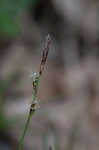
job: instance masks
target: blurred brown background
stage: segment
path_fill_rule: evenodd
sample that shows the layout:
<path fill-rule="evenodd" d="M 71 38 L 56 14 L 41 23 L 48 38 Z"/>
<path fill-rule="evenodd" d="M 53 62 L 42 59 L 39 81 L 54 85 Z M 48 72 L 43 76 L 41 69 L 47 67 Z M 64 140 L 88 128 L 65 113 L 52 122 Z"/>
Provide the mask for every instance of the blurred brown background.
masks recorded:
<path fill-rule="evenodd" d="M 99 150 L 99 68 L 99 17 L 99 2 L 96 0 L 33 0 L 0 0 L 0 150 L 17 150 L 19 140 L 23 132 L 23 130 L 32 99 L 32 83 L 30 77 L 31 72 L 38 71 L 40 63 L 46 35 L 49 33 L 52 39 L 51 45 L 46 67 L 42 76 L 39 89 L 38 98 L 40 106 L 32 120 L 25 138 L 23 149 L 26 150 L 50 150 L 48 149 L 57 150 Z"/>

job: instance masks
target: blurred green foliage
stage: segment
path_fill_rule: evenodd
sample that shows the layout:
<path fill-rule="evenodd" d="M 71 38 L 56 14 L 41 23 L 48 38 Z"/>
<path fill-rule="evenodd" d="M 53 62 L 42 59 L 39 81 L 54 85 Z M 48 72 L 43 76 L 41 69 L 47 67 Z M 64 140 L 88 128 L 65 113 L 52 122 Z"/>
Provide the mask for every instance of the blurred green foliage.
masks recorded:
<path fill-rule="evenodd" d="M 19 14 L 20 13 L 26 9 L 30 8 L 29 7 L 29 6 L 34 5 L 35 5 L 35 3 L 39 0 L 0 0 L 0 35 L 5 35 L 12 36 L 14 35 L 19 31 L 20 27 L 18 23 L 16 23 L 16 19 Z"/>
<path fill-rule="evenodd" d="M 0 114 L 0 131 L 4 132 L 2 131 L 4 130 L 5 131 L 6 128 L 7 130 L 9 126 L 9 122 L 6 118 L 1 112 Z"/>

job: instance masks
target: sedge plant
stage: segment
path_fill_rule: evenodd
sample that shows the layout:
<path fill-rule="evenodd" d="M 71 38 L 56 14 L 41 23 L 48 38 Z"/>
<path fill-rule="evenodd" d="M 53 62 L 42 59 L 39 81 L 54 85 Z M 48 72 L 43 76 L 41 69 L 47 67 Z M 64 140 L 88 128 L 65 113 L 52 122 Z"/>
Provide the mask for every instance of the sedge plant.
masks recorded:
<path fill-rule="evenodd" d="M 43 51 L 43 53 L 41 61 L 40 68 L 39 72 L 34 72 L 31 77 L 32 77 L 32 84 L 33 90 L 32 101 L 29 112 L 28 116 L 24 129 L 22 136 L 19 142 L 18 150 L 22 150 L 22 146 L 24 141 L 24 138 L 27 132 L 29 125 L 31 119 L 33 115 L 34 115 L 37 108 L 37 103 L 38 103 L 37 99 L 37 95 L 40 81 L 41 76 L 44 69 L 44 65 L 45 66 L 48 54 L 51 41 L 51 40 L 49 33 L 46 39 L 45 44 Z"/>

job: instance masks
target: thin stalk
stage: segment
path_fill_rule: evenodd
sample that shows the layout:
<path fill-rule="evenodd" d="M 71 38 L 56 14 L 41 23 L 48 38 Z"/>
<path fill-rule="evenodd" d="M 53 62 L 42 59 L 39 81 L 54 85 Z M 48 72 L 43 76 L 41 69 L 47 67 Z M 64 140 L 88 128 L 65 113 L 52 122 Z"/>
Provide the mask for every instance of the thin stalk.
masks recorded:
<path fill-rule="evenodd" d="M 46 39 L 45 46 L 43 50 L 43 53 L 40 66 L 40 69 L 39 73 L 35 72 L 36 73 L 33 73 L 31 77 L 32 77 L 32 81 L 33 91 L 32 103 L 30 107 L 30 112 L 29 110 L 28 118 L 25 125 L 22 137 L 21 138 L 19 143 L 18 150 L 22 150 L 22 147 L 24 140 L 26 134 L 29 126 L 30 121 L 37 108 L 36 106 L 37 102 L 36 100 L 39 86 L 40 80 L 40 78 L 44 69 L 44 68 L 48 54 L 49 50 L 50 42 L 51 42 L 50 35 L 48 35 Z"/>
<path fill-rule="evenodd" d="M 30 121 L 32 117 L 35 112 L 36 109 L 35 106 L 36 103 L 35 102 L 37 95 L 39 84 L 40 80 L 40 76 L 38 76 L 37 80 L 38 81 L 32 79 L 34 84 L 35 81 L 37 82 L 36 83 L 34 93 L 32 99 L 32 103 L 30 109 L 30 111 L 28 115 L 28 118 L 25 125 L 24 129 L 23 134 L 20 140 L 18 150 L 22 150 L 22 147 L 25 135 L 26 135 L 29 125 Z M 34 86 L 35 85 L 33 85 L 33 86 Z"/>
<path fill-rule="evenodd" d="M 26 122 L 23 134 L 20 140 L 18 150 L 21 150 L 22 148 L 23 143 L 24 139 L 25 136 L 30 122 L 31 116 L 31 114 L 29 114 L 28 117 L 27 122 Z"/>

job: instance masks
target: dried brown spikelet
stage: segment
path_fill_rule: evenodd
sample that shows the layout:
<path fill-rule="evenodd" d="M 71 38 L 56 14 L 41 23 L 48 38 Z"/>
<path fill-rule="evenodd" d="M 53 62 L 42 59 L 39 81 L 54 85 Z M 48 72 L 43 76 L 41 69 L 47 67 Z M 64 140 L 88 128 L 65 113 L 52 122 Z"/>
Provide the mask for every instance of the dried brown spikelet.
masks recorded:
<path fill-rule="evenodd" d="M 40 76 L 41 76 L 44 69 L 44 68 L 48 54 L 51 41 L 51 40 L 49 33 L 46 39 L 45 46 L 43 50 L 42 61 L 41 59 L 40 69 L 40 73 L 39 71 Z"/>

